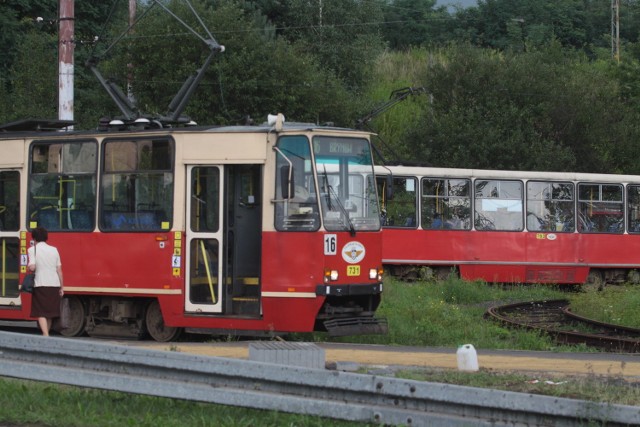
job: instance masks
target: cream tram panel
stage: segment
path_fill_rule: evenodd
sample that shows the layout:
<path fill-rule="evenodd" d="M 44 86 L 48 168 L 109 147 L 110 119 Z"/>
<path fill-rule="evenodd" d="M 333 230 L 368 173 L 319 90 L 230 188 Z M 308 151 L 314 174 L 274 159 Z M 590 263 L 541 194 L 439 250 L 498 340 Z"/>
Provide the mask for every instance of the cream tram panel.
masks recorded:
<path fill-rule="evenodd" d="M 0 141 L 0 148 L 1 152 L 0 159 L 0 167 L 12 167 L 23 168 L 25 161 L 25 146 L 28 146 L 22 138 L 17 140 L 4 140 Z"/>
<path fill-rule="evenodd" d="M 173 135 L 182 151 L 178 158 L 185 164 L 208 164 L 231 163 L 261 164 L 265 162 L 266 154 L 266 143 L 267 133 L 200 133 L 202 134 Z M 189 138 L 189 144 L 180 144 L 180 140 L 184 137 Z"/>

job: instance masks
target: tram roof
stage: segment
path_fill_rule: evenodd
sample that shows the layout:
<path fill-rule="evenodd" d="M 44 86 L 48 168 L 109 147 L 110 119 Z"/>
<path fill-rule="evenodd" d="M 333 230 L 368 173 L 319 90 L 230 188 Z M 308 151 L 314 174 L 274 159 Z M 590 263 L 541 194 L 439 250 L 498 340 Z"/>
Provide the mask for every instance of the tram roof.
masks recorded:
<path fill-rule="evenodd" d="M 376 173 L 382 174 L 386 174 L 390 172 L 395 176 L 408 176 L 459 179 L 469 178 L 480 179 L 494 179 L 537 180 L 572 181 L 589 181 L 607 183 L 617 183 L 621 182 L 636 183 L 640 183 L 640 175 L 634 175 L 593 173 L 579 172 L 522 171 L 479 169 L 449 168 L 427 166 L 423 167 L 417 166 L 412 166 L 392 165 L 388 166 L 376 165 Z"/>
<path fill-rule="evenodd" d="M 258 125 L 242 125 L 218 126 L 212 125 L 206 126 L 188 126 L 157 128 L 128 128 L 124 129 L 110 128 L 106 130 L 97 129 L 89 130 L 63 130 L 74 125 L 73 121 L 56 120 L 27 119 L 0 125 L 0 139 L 58 137 L 66 135 L 83 136 L 114 136 L 120 134 L 161 134 L 184 133 L 266 133 L 274 132 L 274 127 L 265 123 Z M 316 131 L 339 132 L 362 132 L 370 134 L 370 132 L 335 126 L 310 123 L 303 123 L 291 122 L 284 123 L 281 132 L 299 132 Z"/>

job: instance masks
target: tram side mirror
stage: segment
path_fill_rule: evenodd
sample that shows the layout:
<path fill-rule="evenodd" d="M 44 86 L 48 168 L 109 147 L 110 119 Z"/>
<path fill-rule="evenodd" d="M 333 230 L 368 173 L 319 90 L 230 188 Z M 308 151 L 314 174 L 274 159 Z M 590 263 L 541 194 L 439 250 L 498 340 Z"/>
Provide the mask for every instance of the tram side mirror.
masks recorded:
<path fill-rule="evenodd" d="M 391 175 L 387 175 L 386 177 L 385 194 L 385 199 L 391 201 L 389 200 L 393 200 L 394 195 L 393 186 L 393 176 Z"/>
<path fill-rule="evenodd" d="M 294 197 L 294 188 L 295 190 L 294 175 L 292 169 L 290 165 L 285 165 L 280 168 L 280 178 L 282 198 L 285 199 L 290 199 Z"/>

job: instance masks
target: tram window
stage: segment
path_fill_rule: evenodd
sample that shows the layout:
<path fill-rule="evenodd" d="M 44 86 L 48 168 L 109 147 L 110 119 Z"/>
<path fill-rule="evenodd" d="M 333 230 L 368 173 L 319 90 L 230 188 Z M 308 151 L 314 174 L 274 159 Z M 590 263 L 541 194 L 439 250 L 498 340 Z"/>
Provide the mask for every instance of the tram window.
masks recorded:
<path fill-rule="evenodd" d="M 218 271 L 219 249 L 218 241 L 213 239 L 192 239 L 190 246 L 190 263 L 189 267 L 190 287 L 189 297 L 191 302 L 197 304 L 214 304 L 218 302 Z"/>
<path fill-rule="evenodd" d="M 318 230 L 320 225 L 320 219 L 312 167 L 310 146 L 307 138 L 303 136 L 288 136 L 279 138 L 277 146 L 278 150 L 276 154 L 276 196 L 274 201 L 276 229 L 280 231 L 311 231 Z M 294 185 L 294 191 L 291 198 L 285 198 L 282 192 L 283 187 L 287 189 L 287 183 L 282 181 L 288 178 L 288 174 L 283 175 L 280 171 L 292 165 L 292 177 Z"/>
<path fill-rule="evenodd" d="M 191 208 L 190 225 L 192 231 L 201 232 L 218 232 L 219 226 L 220 170 L 216 167 L 193 167 L 191 174 Z"/>
<path fill-rule="evenodd" d="M 16 171 L 0 171 L 0 231 L 17 231 L 19 228 L 20 194 L 20 174 Z"/>
<path fill-rule="evenodd" d="M 623 216 L 624 216 L 623 193 L 622 185 L 618 184 L 603 184 L 581 183 L 578 186 L 578 231 L 588 233 L 623 233 L 624 229 Z"/>
<path fill-rule="evenodd" d="M 440 179 L 424 178 L 422 181 L 422 227 L 426 229 L 438 229 L 469 230 L 471 227 L 471 221 L 470 180 L 466 179 Z"/>
<path fill-rule="evenodd" d="M 640 185 L 627 185 L 627 195 L 628 205 L 627 209 L 628 221 L 628 233 L 640 233 Z"/>
<path fill-rule="evenodd" d="M 527 186 L 527 230 L 534 231 L 573 232 L 575 229 L 574 184 L 566 182 L 528 181 Z"/>
<path fill-rule="evenodd" d="M 52 231 L 93 231 L 94 226 L 96 191 L 97 145 L 94 141 L 74 141 L 59 143 L 36 142 L 32 145 L 30 153 L 29 203 L 28 210 L 28 228 L 42 226 Z"/>
<path fill-rule="evenodd" d="M 384 201 L 384 197 L 385 193 L 384 188 L 387 182 L 385 175 L 377 177 L 378 193 L 380 199 L 382 210 L 382 225 L 388 227 L 400 227 L 413 228 L 417 227 L 417 203 L 416 199 L 417 193 L 417 180 L 412 177 L 406 177 L 394 176 L 392 180 L 393 192 L 393 199 Z"/>
<path fill-rule="evenodd" d="M 170 230 L 173 216 L 173 141 L 163 137 L 162 139 L 106 140 L 103 145 L 104 154 L 103 159 L 104 164 L 101 180 L 100 228 L 105 231 L 153 231 Z"/>
<path fill-rule="evenodd" d="M 489 230 L 518 231 L 523 230 L 523 183 L 520 181 L 498 180 L 483 180 L 479 179 L 475 181 L 475 221 L 475 228 L 479 230 Z"/>
<path fill-rule="evenodd" d="M 17 298 L 20 294 L 19 287 L 20 255 L 21 248 L 18 237 L 6 236 L 0 236 L 0 275 L 2 286 L 0 286 L 0 298 Z"/>

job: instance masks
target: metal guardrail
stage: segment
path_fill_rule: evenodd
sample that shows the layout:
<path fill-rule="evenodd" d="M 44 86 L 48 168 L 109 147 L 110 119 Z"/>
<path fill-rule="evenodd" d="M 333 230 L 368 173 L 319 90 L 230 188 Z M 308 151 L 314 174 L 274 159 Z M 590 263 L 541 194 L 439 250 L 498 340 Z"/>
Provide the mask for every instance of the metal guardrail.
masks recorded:
<path fill-rule="evenodd" d="M 0 376 L 10 377 L 146 395 L 319 416 L 337 419 L 392 425 L 486 426 L 575 426 L 593 422 L 610 426 L 640 425 L 640 409 L 635 407 L 528 394 L 433 383 L 343 372 L 285 366 L 243 360 L 200 356 L 169 351 L 158 351 L 79 340 L 0 332 Z"/>

